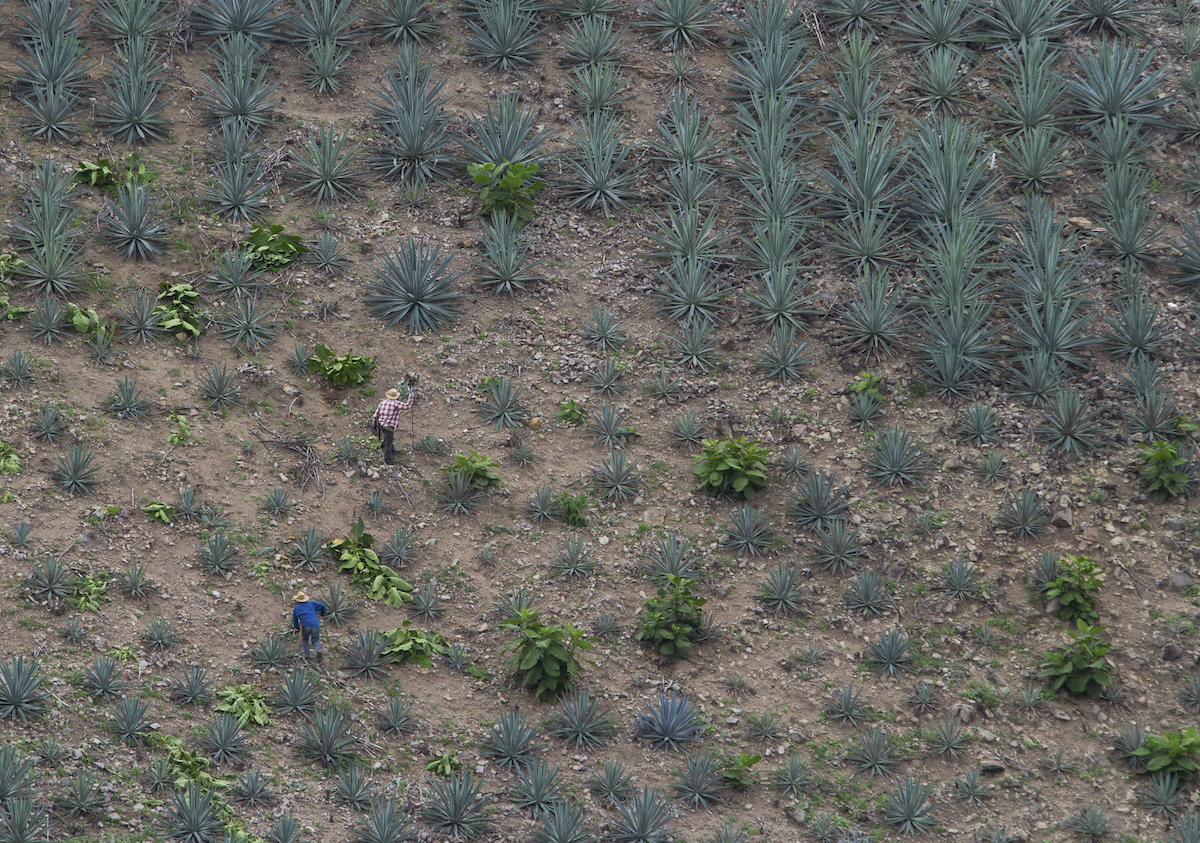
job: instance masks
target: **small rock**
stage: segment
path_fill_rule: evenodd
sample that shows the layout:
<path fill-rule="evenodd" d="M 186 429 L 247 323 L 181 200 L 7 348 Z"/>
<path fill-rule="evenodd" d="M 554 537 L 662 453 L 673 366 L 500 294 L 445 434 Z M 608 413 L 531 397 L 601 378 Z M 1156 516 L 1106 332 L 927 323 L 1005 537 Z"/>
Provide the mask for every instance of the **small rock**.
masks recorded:
<path fill-rule="evenodd" d="M 1065 506 L 1055 511 L 1051 518 L 1051 524 L 1056 527 L 1065 528 L 1073 526 L 1073 516 L 1070 508 Z"/>
<path fill-rule="evenodd" d="M 1162 653 L 1161 657 L 1163 661 L 1174 661 L 1183 657 L 1185 651 L 1182 646 L 1174 643 L 1169 643 L 1163 647 Z"/>
<path fill-rule="evenodd" d="M 951 717 L 957 717 L 961 723 L 966 724 L 970 722 L 976 714 L 977 710 L 974 705 L 966 702 L 958 702 L 950 710 Z"/>
<path fill-rule="evenodd" d="M 1040 463 L 1036 462 L 1030 463 L 1029 469 L 1030 473 L 1036 475 L 1040 474 L 1044 470 Z"/>
<path fill-rule="evenodd" d="M 987 681 L 999 688 L 1006 688 L 1007 684 L 1006 680 L 992 668 L 990 667 L 985 670 L 984 676 Z"/>
<path fill-rule="evenodd" d="M 1003 773 L 1006 771 L 1005 765 L 995 760 L 982 760 L 980 766 L 981 773 L 988 775 L 995 775 Z"/>
<path fill-rule="evenodd" d="M 1185 591 L 1194 584 L 1194 579 L 1187 571 L 1179 570 L 1169 574 L 1166 578 L 1162 579 L 1158 583 L 1159 588 L 1178 593 Z"/>
<path fill-rule="evenodd" d="M 963 467 L 963 463 L 961 459 L 953 455 L 942 464 L 942 471 L 951 471 Z"/>

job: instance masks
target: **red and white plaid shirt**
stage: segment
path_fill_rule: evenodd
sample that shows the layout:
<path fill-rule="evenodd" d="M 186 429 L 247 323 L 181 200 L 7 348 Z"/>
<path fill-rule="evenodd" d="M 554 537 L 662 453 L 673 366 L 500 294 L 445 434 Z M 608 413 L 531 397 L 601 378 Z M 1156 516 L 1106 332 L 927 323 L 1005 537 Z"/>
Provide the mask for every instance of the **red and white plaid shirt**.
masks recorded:
<path fill-rule="evenodd" d="M 383 428 L 391 430 L 395 429 L 399 421 L 401 411 L 409 409 L 413 402 L 413 393 L 410 392 L 404 401 L 384 398 L 380 403 L 373 416 L 374 423 Z"/>

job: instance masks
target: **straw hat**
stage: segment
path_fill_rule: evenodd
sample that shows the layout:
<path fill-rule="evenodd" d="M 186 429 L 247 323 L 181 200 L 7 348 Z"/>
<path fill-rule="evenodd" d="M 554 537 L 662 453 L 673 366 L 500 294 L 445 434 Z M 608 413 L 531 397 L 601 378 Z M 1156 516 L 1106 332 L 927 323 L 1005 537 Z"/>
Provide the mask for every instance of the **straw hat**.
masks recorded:
<path fill-rule="evenodd" d="M 295 603 L 299 603 L 308 602 L 309 598 L 307 594 L 302 590 L 295 593 L 293 600 Z"/>
<path fill-rule="evenodd" d="M 401 396 L 400 395 L 399 391 L 393 388 L 388 390 L 384 396 L 388 399 L 395 400 L 399 400 Z"/>

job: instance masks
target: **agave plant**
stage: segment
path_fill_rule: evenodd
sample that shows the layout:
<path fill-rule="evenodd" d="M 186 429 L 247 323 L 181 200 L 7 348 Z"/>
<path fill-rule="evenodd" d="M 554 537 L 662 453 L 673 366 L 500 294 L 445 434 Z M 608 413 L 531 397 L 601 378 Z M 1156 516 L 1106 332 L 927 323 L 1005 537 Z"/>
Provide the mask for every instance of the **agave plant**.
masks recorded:
<path fill-rule="evenodd" d="M 1047 405 L 1042 424 L 1035 428 L 1035 433 L 1046 440 L 1050 447 L 1071 454 L 1081 454 L 1099 447 L 1097 436 L 1105 429 L 1099 422 L 1099 413 L 1089 405 L 1077 390 L 1060 390 Z"/>
<path fill-rule="evenodd" d="M 495 109 L 489 101 L 484 116 L 477 118 L 468 118 L 469 135 L 460 139 L 459 143 L 471 161 L 497 164 L 507 161 L 517 161 L 527 164 L 538 163 L 546 157 L 541 148 L 551 136 L 547 130 L 534 129 L 539 119 L 535 110 L 524 107 L 515 95 L 501 95 L 495 102 Z"/>
<path fill-rule="evenodd" d="M 56 485 L 68 494 L 89 494 L 99 483 L 100 467 L 93 464 L 94 452 L 81 443 L 75 443 L 65 455 L 57 455 L 55 467 L 50 471 L 51 478 Z"/>
<path fill-rule="evenodd" d="M 257 64 L 262 48 L 244 34 L 233 33 L 219 41 L 215 76 L 202 75 L 204 86 L 199 99 L 218 124 L 233 123 L 244 129 L 251 137 L 274 119 L 275 104 L 273 98 L 278 82 L 266 82 L 267 67 Z M 260 2 L 263 0 L 239 0 L 243 2 Z"/>
<path fill-rule="evenodd" d="M 160 213 L 165 200 L 153 198 L 148 187 L 140 183 L 134 182 L 119 188 L 115 202 L 106 199 L 106 209 L 109 215 L 105 222 L 105 239 L 124 257 L 136 260 L 152 260 L 165 252 L 165 236 L 168 226 L 160 220 Z"/>
<path fill-rule="evenodd" d="M 384 256 L 383 263 L 374 270 L 376 279 L 366 300 L 368 311 L 391 326 L 403 323 L 412 333 L 435 331 L 441 326 L 456 322 L 458 318 L 460 294 L 452 292 L 451 286 L 459 273 L 446 272 L 454 254 L 442 255 L 440 243 L 432 244 L 410 238 Z"/>
<path fill-rule="evenodd" d="M 518 222 L 514 216 L 506 213 L 495 213 L 488 219 L 482 221 L 485 233 L 482 243 L 482 252 L 475 262 L 480 282 L 493 291 L 514 295 L 518 291 L 525 292 L 541 278 L 531 270 L 543 262 L 540 258 L 531 260 L 529 241 L 521 232 Z"/>
<path fill-rule="evenodd" d="M 315 137 L 308 138 L 297 153 L 295 167 L 301 182 L 298 189 L 301 193 L 307 195 L 318 205 L 332 204 L 339 207 L 359 196 L 359 172 L 354 165 L 355 150 L 347 147 L 349 131 L 338 134 L 330 127 L 322 125 Z"/>
<path fill-rule="evenodd" d="M 444 80 L 433 81 L 432 66 L 419 64 L 414 58 L 406 67 L 406 54 L 402 52 L 395 65 L 384 74 L 381 87 L 372 88 L 377 100 L 371 106 L 375 122 L 387 139 L 382 145 L 372 147 L 366 164 L 386 176 L 412 184 L 421 184 L 443 178 L 446 174 L 447 157 L 441 153 L 449 140 L 448 118 L 443 108 L 447 98 L 442 92 Z M 420 2 L 424 0 L 396 0 L 396 2 Z"/>
<path fill-rule="evenodd" d="M 519 0 L 494 0 L 479 7 L 479 20 L 466 19 L 466 24 L 472 33 L 466 38 L 470 56 L 490 68 L 505 72 L 530 66 L 541 53 L 544 39 L 539 19 Z"/>
<path fill-rule="evenodd" d="M 432 779 L 429 783 L 432 790 L 431 797 L 421 809 L 421 816 L 432 829 L 445 832 L 456 839 L 472 838 L 484 828 L 488 820 L 487 808 L 491 798 L 480 793 L 481 785 L 469 772 L 462 775 L 454 774 L 448 780 Z"/>
<path fill-rule="evenodd" d="M 576 127 L 577 136 L 573 153 L 565 160 L 575 176 L 565 182 L 564 188 L 571 199 L 571 203 L 589 210 L 599 209 L 606 218 L 614 211 L 624 209 L 634 194 L 630 188 L 635 180 L 633 172 L 621 172 L 630 148 L 622 142 L 623 138 L 616 119 L 600 114 L 595 114 Z"/>
<path fill-rule="evenodd" d="M 1165 67 L 1151 71 L 1157 51 L 1153 49 L 1140 53 L 1135 41 L 1102 37 L 1097 44 L 1096 54 L 1084 50 L 1074 55 L 1082 76 L 1068 82 L 1068 90 L 1078 108 L 1095 119 L 1114 118 L 1133 120 L 1154 121 L 1160 110 L 1175 101 L 1174 96 L 1158 97 L 1157 93 L 1166 79 Z"/>

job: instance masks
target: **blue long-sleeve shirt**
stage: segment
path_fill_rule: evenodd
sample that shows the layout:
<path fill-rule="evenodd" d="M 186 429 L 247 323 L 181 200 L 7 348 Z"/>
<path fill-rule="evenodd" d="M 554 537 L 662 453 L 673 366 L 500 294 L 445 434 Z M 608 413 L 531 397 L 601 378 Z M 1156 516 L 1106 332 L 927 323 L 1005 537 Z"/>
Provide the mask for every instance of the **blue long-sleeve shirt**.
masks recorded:
<path fill-rule="evenodd" d="M 320 628 L 320 621 L 319 616 L 326 614 L 327 608 L 322 602 L 310 601 L 297 604 L 293 610 L 292 621 L 293 629 L 297 630 L 302 627 Z"/>

